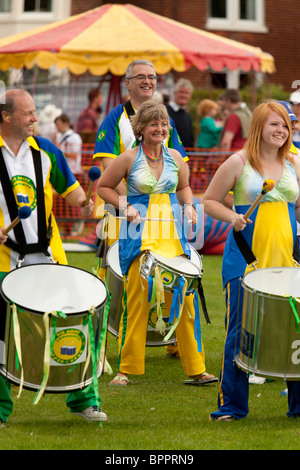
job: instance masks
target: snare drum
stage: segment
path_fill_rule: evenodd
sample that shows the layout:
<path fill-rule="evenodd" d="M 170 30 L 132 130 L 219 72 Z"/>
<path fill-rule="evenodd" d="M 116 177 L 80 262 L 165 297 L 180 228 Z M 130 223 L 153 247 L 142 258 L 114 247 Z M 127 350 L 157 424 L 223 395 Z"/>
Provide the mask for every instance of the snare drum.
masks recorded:
<path fill-rule="evenodd" d="M 108 289 L 111 294 L 110 307 L 108 321 L 108 330 L 116 337 L 118 337 L 119 331 L 119 324 L 123 309 L 122 304 L 122 300 L 124 292 L 124 287 L 122 274 L 119 262 L 119 243 L 115 242 L 110 248 L 107 255 L 107 262 L 106 281 Z M 163 341 L 162 335 L 155 331 L 156 313 L 156 306 L 150 309 L 146 340 L 146 346 L 165 346 L 176 342 L 175 334 L 174 333 L 168 341 Z M 191 246 L 191 258 L 193 265 L 193 271 L 202 274 L 202 258 Z M 168 323 L 169 314 L 166 311 L 166 316 L 162 316 L 166 324 L 166 335 L 172 326 L 172 325 Z M 181 256 L 174 259 L 180 258 L 179 263 L 182 263 Z M 168 290 L 171 290 L 170 286 L 168 286 Z M 165 278 L 165 285 L 167 290 L 166 282 Z M 165 257 L 164 260 L 169 261 Z M 197 271 L 195 268 L 197 266 Z"/>
<path fill-rule="evenodd" d="M 202 277 L 202 260 L 200 255 L 191 247 L 191 260 L 183 256 L 179 256 L 172 258 L 167 258 L 150 251 L 145 253 L 145 257 L 140 269 L 141 276 L 146 280 L 148 280 L 150 276 L 154 275 L 155 266 L 159 266 L 161 269 L 162 280 L 165 290 L 173 292 L 175 288 L 179 286 L 180 279 L 183 275 L 187 282 L 187 294 L 191 293 L 198 285 L 198 279 Z"/>
<path fill-rule="evenodd" d="M 281 378 L 291 380 L 300 380 L 300 335 L 297 331 L 297 315 L 300 316 L 300 305 L 296 299 L 300 299 L 300 269 L 293 267 L 281 267 L 279 268 L 266 268 L 248 273 L 244 278 L 242 282 L 244 293 L 241 331 L 240 350 L 236 358 L 237 365 L 245 371 L 268 378 Z M 295 314 L 291 303 L 296 310 Z"/>
<path fill-rule="evenodd" d="M 55 393 L 79 390 L 90 384 L 93 379 L 92 360 L 89 354 L 91 324 L 96 348 L 99 344 L 103 324 L 104 308 L 108 298 L 106 288 L 102 280 L 90 273 L 78 268 L 56 264 L 37 264 L 16 269 L 10 272 L 4 277 L 0 287 L 0 292 L 7 304 L 4 340 L 2 341 L 3 357 L 0 372 L 8 381 L 17 384 L 21 384 L 21 368 L 17 366 L 19 362 L 16 351 L 17 340 L 21 349 L 24 378 L 23 387 L 32 390 L 38 390 L 43 380 L 45 342 L 47 337 L 46 328 L 44 321 L 47 313 L 63 311 L 65 318 L 57 317 L 55 327 L 53 322 L 54 318 L 49 323 L 49 337 L 54 339 L 52 353 L 50 360 L 50 371 L 45 391 Z M 11 305 L 15 305 L 20 333 L 19 340 L 15 338 L 16 327 L 12 319 L 12 310 Z M 97 377 L 101 375 L 102 368 L 100 361 L 97 365 Z"/>

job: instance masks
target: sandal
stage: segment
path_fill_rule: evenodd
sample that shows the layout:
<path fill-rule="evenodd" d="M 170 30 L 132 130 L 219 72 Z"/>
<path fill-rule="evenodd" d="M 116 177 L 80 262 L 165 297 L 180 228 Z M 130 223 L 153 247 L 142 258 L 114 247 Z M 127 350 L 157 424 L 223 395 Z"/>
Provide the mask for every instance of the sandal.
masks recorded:
<path fill-rule="evenodd" d="M 219 421 L 230 422 L 235 420 L 237 419 L 230 415 L 225 415 L 221 416 L 214 421 L 221 422 Z"/>
<path fill-rule="evenodd" d="M 218 382 L 218 378 L 211 374 L 206 373 L 208 372 L 203 372 L 203 373 L 188 380 L 185 380 L 184 383 L 188 385 L 204 385 L 206 384 Z"/>
<path fill-rule="evenodd" d="M 127 376 L 118 373 L 115 377 L 110 383 L 110 385 L 117 385 L 126 386 L 128 384 L 129 380 Z M 125 383 L 122 383 L 123 382 Z"/>

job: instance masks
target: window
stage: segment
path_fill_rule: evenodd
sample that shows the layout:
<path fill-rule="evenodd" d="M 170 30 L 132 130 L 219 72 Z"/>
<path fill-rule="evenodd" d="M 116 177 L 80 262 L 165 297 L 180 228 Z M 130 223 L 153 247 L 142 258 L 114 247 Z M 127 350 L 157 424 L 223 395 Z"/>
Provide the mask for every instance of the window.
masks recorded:
<path fill-rule="evenodd" d="M 208 17 L 206 27 L 208 29 L 221 30 L 242 31 L 263 32 L 267 32 L 264 22 L 264 0 L 209 0 Z"/>
<path fill-rule="evenodd" d="M 0 0 L 0 13 L 7 13 L 11 11 L 11 0 Z"/>
<path fill-rule="evenodd" d="M 24 12 L 51 12 L 52 10 L 52 0 L 25 0 L 24 3 Z"/>
<path fill-rule="evenodd" d="M 240 14 L 239 16 L 241 20 L 255 20 L 256 18 L 256 9 L 255 0 L 240 0 Z"/>
<path fill-rule="evenodd" d="M 226 18 L 227 14 L 226 13 L 226 8 L 227 4 L 226 0 L 211 0 L 210 3 L 210 7 L 211 11 L 210 12 L 210 16 L 213 18 Z"/>

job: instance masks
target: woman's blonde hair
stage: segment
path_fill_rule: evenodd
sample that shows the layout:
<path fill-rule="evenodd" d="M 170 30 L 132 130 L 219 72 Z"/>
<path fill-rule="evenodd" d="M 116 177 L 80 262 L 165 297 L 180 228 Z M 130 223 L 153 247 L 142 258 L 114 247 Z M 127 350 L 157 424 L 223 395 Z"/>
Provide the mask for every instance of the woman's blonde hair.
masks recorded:
<path fill-rule="evenodd" d="M 146 127 L 149 122 L 154 121 L 158 121 L 162 120 L 167 122 L 170 129 L 170 125 L 169 116 L 166 108 L 163 104 L 156 102 L 152 100 L 148 100 L 139 106 L 136 114 L 131 117 L 131 123 L 133 132 L 137 140 L 141 140 L 142 134 L 141 135 L 142 130 Z"/>
<path fill-rule="evenodd" d="M 278 151 L 278 155 L 283 164 L 285 159 L 292 161 L 290 150 L 292 143 L 292 130 L 289 116 L 284 106 L 275 101 L 269 101 L 260 104 L 254 109 L 249 132 L 244 148 L 246 152 L 247 158 L 252 167 L 262 174 L 262 167 L 260 161 L 260 147 L 262 136 L 262 131 L 270 112 L 273 111 L 279 115 L 284 121 L 289 131 L 289 137 Z"/>

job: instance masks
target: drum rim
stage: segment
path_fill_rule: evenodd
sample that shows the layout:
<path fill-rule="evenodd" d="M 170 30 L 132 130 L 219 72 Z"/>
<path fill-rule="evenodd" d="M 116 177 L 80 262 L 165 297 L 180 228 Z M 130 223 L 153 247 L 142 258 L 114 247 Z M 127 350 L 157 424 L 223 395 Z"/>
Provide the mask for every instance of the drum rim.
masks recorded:
<path fill-rule="evenodd" d="M 187 273 L 185 272 L 163 263 L 158 259 L 155 256 L 156 253 L 150 250 L 145 250 L 143 253 L 148 255 L 156 261 L 156 264 L 165 269 L 168 270 L 168 269 L 175 273 L 179 275 L 183 275 L 188 278 L 202 277 L 201 276 L 202 266 L 198 267 L 192 260 L 181 255 L 174 257 L 183 259 L 194 266 L 198 272 L 195 274 L 191 273 Z M 201 261 L 201 258 L 199 254 L 199 258 Z M 172 257 L 168 259 L 173 259 Z M 163 255 L 158 255 L 161 256 Z"/>
<path fill-rule="evenodd" d="M 97 310 L 100 309 L 107 303 L 108 299 L 108 293 L 104 283 L 100 278 L 92 273 L 81 268 L 75 266 L 65 265 L 57 263 L 50 264 L 48 263 L 37 263 L 28 265 L 13 269 L 6 274 L 1 281 L 0 286 L 0 294 L 7 303 L 9 303 L 13 301 L 7 297 L 7 296 L 3 290 L 3 285 L 4 279 L 12 273 L 18 270 L 18 271 L 22 269 L 37 266 L 58 266 L 61 268 L 69 268 L 78 270 L 86 273 L 92 276 L 98 280 L 104 286 L 105 290 L 105 297 L 101 304 L 93 307 Z M 13 302 L 19 308 L 35 314 L 39 315 L 43 314 L 41 310 L 37 310 L 30 308 L 24 306 L 16 302 Z M 72 313 L 68 312 L 65 314 L 71 317 L 72 316 L 81 316 L 85 313 L 88 313 L 88 310 L 81 311 L 77 311 Z"/>
<path fill-rule="evenodd" d="M 201 275 L 202 267 L 202 261 L 203 257 L 193 246 L 189 244 L 190 249 L 194 252 L 199 260 L 199 262 L 200 266 L 196 265 L 192 260 L 193 259 L 186 258 L 182 255 L 178 255 L 178 257 L 180 257 L 186 260 L 191 263 L 199 270 L 199 274 Z M 120 240 L 117 240 L 109 247 L 107 255 L 107 266 L 111 267 L 114 273 L 119 277 L 123 278 L 123 276 L 119 276 L 119 274 L 113 268 L 113 266 L 109 264 L 109 259 L 108 254 L 109 256 L 109 251 L 114 247 L 118 245 L 119 241 Z M 152 254 L 153 252 L 153 257 L 157 260 L 155 257 L 155 252 L 154 252 L 150 250 L 145 250 L 141 252 L 141 256 L 142 255 L 146 253 Z M 169 267 L 167 266 L 161 265 L 163 266 L 161 267 Z M 177 271 L 175 272 L 179 273 L 182 271 Z"/>
<path fill-rule="evenodd" d="M 290 270 L 299 269 L 299 273 L 300 272 L 300 268 L 298 268 L 294 266 L 285 266 L 281 267 L 279 266 L 276 266 L 272 267 L 267 267 L 255 270 L 247 273 L 241 280 L 241 282 L 243 289 L 253 294 L 255 293 L 255 294 L 268 297 L 268 298 L 272 298 L 285 301 L 288 300 L 289 295 L 287 293 L 287 296 L 273 293 L 266 292 L 258 288 L 254 288 L 249 286 L 250 285 L 245 284 L 245 278 L 248 276 L 252 275 L 257 272 L 268 270 L 268 271 L 273 270 L 279 269 L 282 270 Z"/>

